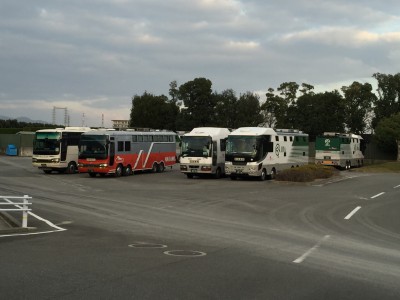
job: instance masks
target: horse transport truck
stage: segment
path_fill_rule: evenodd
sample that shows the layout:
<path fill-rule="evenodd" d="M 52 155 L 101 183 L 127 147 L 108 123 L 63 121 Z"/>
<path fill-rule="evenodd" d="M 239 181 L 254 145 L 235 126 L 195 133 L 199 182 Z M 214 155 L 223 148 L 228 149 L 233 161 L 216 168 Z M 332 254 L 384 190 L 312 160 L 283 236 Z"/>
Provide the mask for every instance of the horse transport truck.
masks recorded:
<path fill-rule="evenodd" d="M 328 166 L 332 166 L 343 169 L 349 169 L 352 167 L 361 167 L 364 162 L 364 157 L 363 153 L 364 145 L 363 138 L 359 135 L 348 133 L 325 132 L 323 135 L 316 138 L 316 146 L 315 163 Z"/>
<path fill-rule="evenodd" d="M 299 130 L 291 129 L 277 129 L 258 127 L 243 127 L 235 130 L 230 133 L 227 140 L 225 171 L 226 175 L 234 180 L 240 177 L 253 177 L 264 181 L 267 177 L 272 178 L 281 170 L 293 167 L 297 167 L 308 163 L 309 142 L 308 135 Z"/>

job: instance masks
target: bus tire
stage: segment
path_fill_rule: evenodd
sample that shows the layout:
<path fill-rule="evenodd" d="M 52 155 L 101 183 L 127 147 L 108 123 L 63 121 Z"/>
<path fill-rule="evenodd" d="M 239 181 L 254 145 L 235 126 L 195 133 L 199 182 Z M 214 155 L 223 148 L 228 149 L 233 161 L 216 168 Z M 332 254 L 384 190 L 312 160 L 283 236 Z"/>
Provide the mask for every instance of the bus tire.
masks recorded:
<path fill-rule="evenodd" d="M 72 174 L 76 173 L 77 169 L 75 162 L 70 162 L 68 165 L 67 170 L 66 170 L 68 174 Z"/>
<path fill-rule="evenodd" d="M 221 177 L 221 169 L 218 167 L 216 170 L 215 174 L 214 175 L 215 180 L 216 179 L 220 179 Z"/>
<path fill-rule="evenodd" d="M 269 179 L 275 179 L 276 175 L 276 169 L 274 168 L 273 167 L 269 176 Z"/>
<path fill-rule="evenodd" d="M 123 171 L 122 166 L 120 163 L 116 168 L 114 175 L 115 177 L 119 177 L 121 176 Z"/>
<path fill-rule="evenodd" d="M 267 177 L 266 172 L 266 170 L 264 169 L 262 169 L 261 174 L 259 177 L 260 182 L 261 181 L 265 181 L 266 179 L 266 175 Z"/>
<path fill-rule="evenodd" d="M 130 165 L 129 165 L 124 168 L 123 169 L 123 176 L 128 176 L 132 175 L 132 170 Z"/>
<path fill-rule="evenodd" d="M 157 172 L 160 173 L 164 172 L 165 168 L 165 166 L 163 162 L 161 162 L 161 163 L 157 165 Z"/>
<path fill-rule="evenodd" d="M 151 170 L 152 173 L 156 173 L 158 169 L 158 164 L 156 163 L 154 163 Z"/>

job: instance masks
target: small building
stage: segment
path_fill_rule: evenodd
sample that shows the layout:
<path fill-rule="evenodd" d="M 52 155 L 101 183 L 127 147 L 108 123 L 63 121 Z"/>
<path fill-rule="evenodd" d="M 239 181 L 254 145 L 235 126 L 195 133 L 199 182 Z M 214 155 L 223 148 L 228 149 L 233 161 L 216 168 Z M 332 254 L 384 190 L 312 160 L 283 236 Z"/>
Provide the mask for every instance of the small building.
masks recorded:
<path fill-rule="evenodd" d="M 117 130 L 123 130 L 129 128 L 129 120 L 112 120 L 113 124 L 113 128 Z"/>

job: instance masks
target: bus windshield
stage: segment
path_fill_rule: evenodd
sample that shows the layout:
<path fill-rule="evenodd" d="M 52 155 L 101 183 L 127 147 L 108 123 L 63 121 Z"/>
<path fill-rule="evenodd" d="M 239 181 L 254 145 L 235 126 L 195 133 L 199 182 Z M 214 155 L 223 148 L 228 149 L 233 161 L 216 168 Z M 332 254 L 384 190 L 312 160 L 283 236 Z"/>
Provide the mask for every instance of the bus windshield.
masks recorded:
<path fill-rule="evenodd" d="M 196 136 L 184 136 L 182 137 L 181 148 L 181 156 L 184 157 L 211 157 L 212 153 L 211 149 L 212 147 L 212 141 L 211 137 L 207 136 L 202 137 Z"/>
<path fill-rule="evenodd" d="M 93 158 L 106 159 L 108 154 L 107 149 L 107 137 L 103 135 L 82 135 L 80 140 L 79 147 L 79 158 L 82 159 L 89 158 Z"/>
<path fill-rule="evenodd" d="M 38 132 L 35 134 L 35 138 L 33 144 L 33 154 L 54 155 L 61 153 L 60 152 L 60 133 L 58 132 Z"/>
<path fill-rule="evenodd" d="M 260 149 L 261 139 L 254 136 L 229 136 L 227 140 L 226 150 L 226 154 L 229 155 L 243 155 L 252 157 L 256 157 L 257 155 L 257 150 Z"/>

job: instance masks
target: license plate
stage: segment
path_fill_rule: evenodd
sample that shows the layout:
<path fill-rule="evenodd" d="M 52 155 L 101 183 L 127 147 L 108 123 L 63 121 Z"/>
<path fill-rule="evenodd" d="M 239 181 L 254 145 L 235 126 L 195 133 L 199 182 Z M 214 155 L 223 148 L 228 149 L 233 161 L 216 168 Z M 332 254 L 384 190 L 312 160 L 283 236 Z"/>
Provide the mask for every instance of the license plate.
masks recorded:
<path fill-rule="evenodd" d="M 197 173 L 199 171 L 196 169 L 191 169 L 192 174 L 193 173 Z"/>
<path fill-rule="evenodd" d="M 329 164 L 329 165 L 333 164 L 333 162 L 329 160 L 325 160 L 324 159 L 323 164 Z"/>

